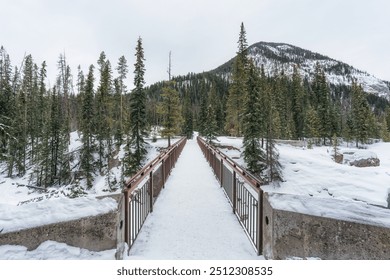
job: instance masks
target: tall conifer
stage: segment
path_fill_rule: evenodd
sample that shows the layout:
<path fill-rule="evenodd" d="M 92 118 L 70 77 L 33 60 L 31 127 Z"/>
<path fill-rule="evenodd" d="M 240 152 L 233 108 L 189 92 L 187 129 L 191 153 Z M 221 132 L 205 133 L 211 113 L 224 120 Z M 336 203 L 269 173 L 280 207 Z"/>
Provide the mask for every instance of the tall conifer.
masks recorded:
<path fill-rule="evenodd" d="M 246 85 L 247 79 L 247 74 L 248 64 L 249 60 L 247 56 L 247 51 L 246 32 L 243 23 L 241 25 L 238 44 L 238 50 L 237 55 L 233 64 L 232 75 L 232 82 L 228 94 L 226 109 L 226 121 L 225 130 L 231 135 L 236 136 L 240 136 L 242 133 L 244 104 L 247 93 Z"/>
<path fill-rule="evenodd" d="M 134 85 L 135 87 L 130 96 L 130 141 L 127 146 L 128 152 L 126 161 L 127 165 L 126 175 L 134 174 L 141 166 L 144 155 L 147 153 L 144 137 L 147 136 L 146 105 L 146 97 L 144 87 L 145 82 L 144 78 L 145 70 L 144 60 L 145 61 L 141 37 L 138 38 L 136 49 L 136 62 L 134 65 Z"/>

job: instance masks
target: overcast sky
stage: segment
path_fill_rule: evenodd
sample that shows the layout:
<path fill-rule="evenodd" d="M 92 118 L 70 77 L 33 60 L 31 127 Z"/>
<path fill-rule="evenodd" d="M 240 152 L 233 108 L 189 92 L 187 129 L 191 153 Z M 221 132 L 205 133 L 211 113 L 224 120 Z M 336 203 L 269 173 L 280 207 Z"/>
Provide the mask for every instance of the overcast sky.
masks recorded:
<path fill-rule="evenodd" d="M 41 0 L 0 0 L 0 42 L 10 55 L 13 65 L 19 65 L 25 53 L 32 54 L 34 61 L 40 65 L 43 60 L 47 60 L 49 77 L 52 84 L 56 73 L 56 62 L 60 53 L 65 53 L 75 77 L 78 64 L 86 72 L 90 64 L 95 64 L 101 51 L 104 51 L 115 68 L 121 54 L 127 58 L 130 72 L 128 86 L 132 87 L 135 48 L 138 37 L 142 36 L 146 62 L 146 70 L 145 79 L 148 84 L 167 78 L 168 54 L 172 51 L 172 74 L 177 75 L 212 70 L 234 56 L 237 49 L 237 42 L 241 21 L 246 26 L 248 45 L 261 41 L 289 43 L 345 62 L 385 80 L 390 80 L 390 1 L 386 0 L 203 0 Z"/>

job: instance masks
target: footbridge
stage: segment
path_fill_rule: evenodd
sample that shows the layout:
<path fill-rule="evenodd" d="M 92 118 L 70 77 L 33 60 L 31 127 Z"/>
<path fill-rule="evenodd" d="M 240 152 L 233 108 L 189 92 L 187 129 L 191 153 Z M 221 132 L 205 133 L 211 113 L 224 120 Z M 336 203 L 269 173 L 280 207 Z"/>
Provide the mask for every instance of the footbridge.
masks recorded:
<path fill-rule="evenodd" d="M 124 192 L 125 202 L 125 240 L 129 247 L 129 258 L 144 259 L 257 259 L 262 253 L 262 206 L 261 202 L 263 194 L 260 188 L 261 182 L 249 174 L 225 155 L 198 137 L 196 140 L 181 139 L 147 165 L 128 181 Z"/>

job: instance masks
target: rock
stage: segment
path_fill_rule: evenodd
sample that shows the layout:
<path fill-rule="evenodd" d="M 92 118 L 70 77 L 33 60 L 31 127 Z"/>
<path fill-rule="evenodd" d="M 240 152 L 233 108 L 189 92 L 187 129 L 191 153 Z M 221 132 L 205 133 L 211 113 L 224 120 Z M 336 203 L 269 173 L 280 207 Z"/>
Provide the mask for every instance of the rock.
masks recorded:
<path fill-rule="evenodd" d="M 380 164 L 380 160 L 377 158 L 370 158 L 366 159 L 363 159 L 357 160 L 353 162 L 350 162 L 350 165 L 358 167 L 372 167 L 379 166 Z"/>
<path fill-rule="evenodd" d="M 343 154 L 343 163 L 346 164 L 353 166 L 360 167 L 373 167 L 378 166 L 380 165 L 380 161 L 376 154 L 370 151 L 364 150 L 353 150 L 349 151 L 344 151 Z"/>
<path fill-rule="evenodd" d="M 389 207 L 386 207 L 390 209 L 390 188 L 388 191 L 388 196 L 387 200 L 388 206 Z"/>
<path fill-rule="evenodd" d="M 344 155 L 342 154 L 337 153 L 335 157 L 333 156 L 335 162 L 340 164 L 343 163 L 344 157 Z"/>

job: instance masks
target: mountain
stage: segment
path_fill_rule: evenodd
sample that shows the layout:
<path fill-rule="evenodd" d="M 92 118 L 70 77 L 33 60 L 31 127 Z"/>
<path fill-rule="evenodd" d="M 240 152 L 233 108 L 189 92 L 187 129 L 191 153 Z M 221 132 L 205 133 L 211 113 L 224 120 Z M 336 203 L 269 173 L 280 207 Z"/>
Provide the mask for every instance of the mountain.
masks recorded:
<path fill-rule="evenodd" d="M 311 80 L 314 76 L 316 63 L 319 63 L 324 70 L 328 81 L 331 87 L 338 86 L 350 86 L 353 80 L 356 79 L 358 83 L 362 85 L 365 92 L 390 100 L 390 82 L 379 79 L 374 76 L 353 67 L 347 64 L 317 53 L 288 44 L 282 43 L 259 42 L 248 47 L 248 54 L 259 68 L 263 65 L 265 72 L 271 75 L 277 71 L 284 70 L 286 75 L 291 75 L 293 71 L 293 66 L 298 64 L 300 66 L 299 70 L 302 77 Z M 230 75 L 234 58 L 224 64 L 213 70 L 211 72 L 225 77 Z"/>

